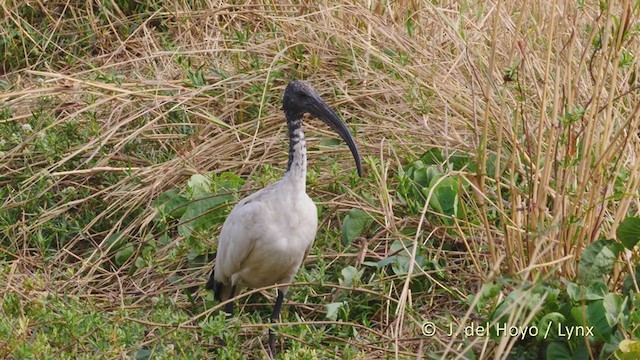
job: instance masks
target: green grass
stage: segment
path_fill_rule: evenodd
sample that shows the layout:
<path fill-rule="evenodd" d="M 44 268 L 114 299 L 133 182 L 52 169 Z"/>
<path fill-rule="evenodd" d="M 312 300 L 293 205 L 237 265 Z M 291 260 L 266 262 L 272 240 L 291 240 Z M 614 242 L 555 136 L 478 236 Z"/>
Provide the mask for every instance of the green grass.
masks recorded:
<path fill-rule="evenodd" d="M 268 320 L 275 299 L 273 288 L 244 292 L 237 301 L 237 316 L 227 321 L 212 295 L 201 288 L 211 269 L 221 224 L 236 200 L 282 177 L 287 162 L 286 131 L 280 104 L 283 89 L 292 79 L 308 79 L 347 123 L 363 155 L 366 176 L 358 178 L 346 148 L 329 129 L 314 120 L 305 121 L 310 163 L 307 190 L 319 208 L 319 236 L 285 299 L 278 346 L 280 359 L 451 358 L 482 359 L 531 358 L 637 358 L 640 352 L 639 183 L 639 152 L 638 7 L 634 2 L 566 3 L 540 2 L 520 7 L 504 1 L 373 2 L 301 4 L 271 2 L 235 4 L 109 0 L 100 2 L 50 4 L 11 2 L 0 7 L 0 216 L 0 356 L 7 358 L 265 358 Z M 499 326 L 545 329 L 555 325 L 592 328 L 594 335 L 569 339 L 556 331 L 547 336 L 496 336 Z M 468 336 L 464 330 L 489 322 L 492 336 Z M 424 322 L 433 322 L 439 330 L 432 338 L 421 333 Z"/>

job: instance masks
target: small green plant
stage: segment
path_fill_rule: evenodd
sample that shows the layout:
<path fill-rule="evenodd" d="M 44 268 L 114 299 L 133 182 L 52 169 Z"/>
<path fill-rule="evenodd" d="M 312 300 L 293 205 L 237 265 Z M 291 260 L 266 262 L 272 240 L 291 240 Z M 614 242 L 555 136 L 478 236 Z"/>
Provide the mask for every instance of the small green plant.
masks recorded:
<path fill-rule="evenodd" d="M 410 214 L 417 214 L 421 213 L 428 198 L 430 207 L 433 211 L 442 215 L 442 221 L 447 222 L 446 216 L 459 216 L 463 205 L 461 201 L 462 189 L 467 186 L 465 181 L 461 176 L 448 174 L 446 172 L 460 170 L 467 167 L 473 169 L 470 158 L 462 153 L 453 153 L 447 160 L 438 149 L 431 149 L 423 154 L 419 159 L 413 161 L 398 172 L 398 186 L 397 193 L 399 198 L 407 207 Z"/>
<path fill-rule="evenodd" d="M 588 358 L 590 354 L 604 358 L 614 356 L 619 359 L 636 359 L 640 357 L 640 297 L 637 292 L 638 276 L 638 265 L 635 269 L 635 275 L 630 275 L 625 279 L 622 291 L 610 290 L 608 284 L 612 279 L 613 270 L 625 248 L 629 250 L 633 250 L 640 240 L 640 218 L 630 217 L 622 222 L 617 233 L 617 240 L 598 240 L 589 245 L 583 252 L 581 257 L 578 276 L 572 281 L 567 280 L 535 283 L 526 291 L 518 290 L 511 292 L 504 300 L 497 304 L 492 303 L 503 286 L 495 283 L 485 285 L 476 304 L 477 309 L 488 317 L 494 326 L 489 333 L 498 341 L 501 335 L 500 330 L 507 328 L 508 319 L 517 303 L 529 311 L 536 312 L 530 324 L 519 329 L 518 336 L 522 336 L 522 341 L 518 341 L 510 353 L 516 356 L 539 356 L 543 353 L 546 359 L 568 359 Z"/>
<path fill-rule="evenodd" d="M 221 174 L 208 176 L 196 174 L 191 177 L 183 191 L 175 189 L 168 190 L 159 197 L 155 205 L 158 213 L 154 219 L 156 223 L 160 241 L 166 236 L 168 232 L 176 231 L 184 241 L 180 242 L 178 247 L 173 249 L 170 256 L 176 258 L 186 251 L 188 260 L 192 261 L 201 256 L 205 255 L 211 251 L 210 241 L 213 230 L 223 223 L 230 209 L 230 204 L 237 199 L 237 192 L 244 184 L 244 180 L 235 174 L 226 171 Z"/>

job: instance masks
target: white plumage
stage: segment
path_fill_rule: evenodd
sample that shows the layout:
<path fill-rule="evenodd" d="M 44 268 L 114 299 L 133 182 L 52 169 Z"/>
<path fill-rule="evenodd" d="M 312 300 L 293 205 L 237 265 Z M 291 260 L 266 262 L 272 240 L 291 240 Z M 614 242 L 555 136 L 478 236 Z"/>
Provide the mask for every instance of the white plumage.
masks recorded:
<path fill-rule="evenodd" d="M 315 238 L 317 227 L 317 213 L 316 206 L 306 192 L 291 191 L 294 180 L 289 172 L 283 179 L 243 199 L 234 207 L 224 224 L 219 237 L 219 245 L 216 260 L 215 280 L 239 288 L 256 288 L 268 286 L 275 284 L 291 282 L 305 257 Z"/>

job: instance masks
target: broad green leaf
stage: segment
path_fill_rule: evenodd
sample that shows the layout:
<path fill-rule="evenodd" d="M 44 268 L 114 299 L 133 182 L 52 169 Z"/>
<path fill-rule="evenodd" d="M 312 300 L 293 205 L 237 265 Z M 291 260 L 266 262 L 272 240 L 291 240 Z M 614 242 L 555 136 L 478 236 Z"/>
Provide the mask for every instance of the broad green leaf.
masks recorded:
<path fill-rule="evenodd" d="M 138 256 L 136 259 L 135 263 L 134 263 L 136 268 L 139 269 L 144 267 L 144 260 L 142 256 Z"/>
<path fill-rule="evenodd" d="M 617 237 L 622 243 L 625 247 L 629 249 L 633 249 L 640 240 L 640 218 L 636 217 L 626 217 L 622 222 L 617 229 L 616 233 Z"/>
<path fill-rule="evenodd" d="M 614 264 L 617 259 L 619 254 L 622 249 L 622 245 L 612 240 L 597 240 L 591 244 L 583 251 L 579 265 L 579 273 L 578 278 L 580 283 L 587 284 L 593 280 L 598 280 L 611 274 Z"/>
<path fill-rule="evenodd" d="M 495 310 L 491 316 L 491 320 L 501 323 L 505 323 L 510 321 L 509 319 L 515 309 L 525 308 L 531 310 L 539 305 L 542 294 L 537 294 L 530 291 L 519 290 L 515 289 L 508 294 L 501 303 L 496 306 Z"/>
<path fill-rule="evenodd" d="M 236 174 L 231 172 L 224 172 L 215 178 L 216 192 L 220 191 L 229 192 L 236 190 L 238 190 L 245 184 L 245 180 Z"/>
<path fill-rule="evenodd" d="M 596 337 L 601 340 L 605 342 L 609 342 L 612 333 L 612 329 L 608 322 L 607 318 L 605 314 L 605 309 L 602 301 L 595 301 L 587 306 L 586 312 L 587 318 L 587 326 L 593 326 L 593 332 Z"/>
<path fill-rule="evenodd" d="M 606 294 L 608 294 L 609 290 L 607 285 L 603 281 L 595 280 L 591 282 L 586 286 L 585 293 L 585 300 L 600 300 L 604 298 Z"/>
<path fill-rule="evenodd" d="M 326 317 L 328 319 L 332 321 L 336 321 L 338 316 L 338 312 L 342 307 L 346 305 L 346 302 L 337 302 L 333 303 L 325 304 L 325 308 L 327 312 Z"/>
<path fill-rule="evenodd" d="M 622 316 L 624 303 L 622 298 L 620 295 L 613 293 L 608 293 L 605 297 L 603 301 L 603 305 L 606 312 L 606 318 L 610 326 L 613 327 L 617 324 L 621 316 Z"/>
<path fill-rule="evenodd" d="M 444 162 L 444 158 L 440 150 L 435 148 L 432 148 L 427 151 L 422 155 L 420 159 L 426 164 L 429 165 L 438 165 L 443 163 Z"/>
<path fill-rule="evenodd" d="M 432 186 L 432 183 L 433 185 L 435 179 L 442 177 L 443 175 L 439 168 L 434 165 L 430 165 L 432 166 L 427 167 L 427 178 L 428 182 L 426 186 Z"/>
<path fill-rule="evenodd" d="M 430 188 L 435 187 L 429 204 L 435 211 L 448 216 L 456 216 L 458 211 L 459 189 L 459 184 L 457 178 L 448 177 L 442 180 L 438 183 L 442 176 L 436 176 L 431 180 Z M 428 195 L 430 189 L 424 189 L 425 195 Z"/>
<path fill-rule="evenodd" d="M 537 339 L 541 341 L 548 339 L 553 339 L 558 337 L 558 324 L 565 324 L 566 320 L 565 316 L 560 313 L 556 312 L 551 313 L 547 314 L 538 322 L 537 326 L 538 332 Z"/>
<path fill-rule="evenodd" d="M 586 313 L 586 309 L 582 306 L 575 306 L 571 308 L 571 316 L 575 323 L 580 326 L 584 326 L 587 324 L 585 319 Z"/>
<path fill-rule="evenodd" d="M 390 248 L 390 252 L 397 255 L 404 256 L 410 256 L 410 253 L 413 246 L 413 242 L 414 241 L 405 239 L 406 240 L 396 240 L 391 244 Z"/>
<path fill-rule="evenodd" d="M 342 239 L 344 244 L 348 245 L 352 243 L 354 239 L 360 236 L 365 228 L 372 222 L 371 216 L 366 212 L 362 210 L 354 208 L 345 216 L 342 226 Z"/>
<path fill-rule="evenodd" d="M 159 195 L 156 200 L 155 200 L 153 205 L 154 207 L 158 207 L 168 202 L 174 198 L 180 195 L 180 190 L 178 189 L 170 189 Z"/>
<path fill-rule="evenodd" d="M 167 191 L 160 195 L 156 201 L 155 207 L 158 209 L 158 215 L 154 218 L 155 222 L 165 217 L 176 219 L 180 218 L 186 210 L 187 199 L 181 195 L 179 189 L 172 189 Z"/>
<path fill-rule="evenodd" d="M 636 340 L 633 340 L 625 339 L 621 341 L 619 345 L 619 349 L 624 352 L 632 352 L 630 351 L 640 352 L 640 341 Z"/>
<path fill-rule="evenodd" d="M 119 266 L 121 266 L 125 264 L 134 253 L 135 251 L 133 246 L 131 245 L 130 245 L 123 248 L 116 253 L 115 258 L 115 263 Z"/>
<path fill-rule="evenodd" d="M 583 287 L 572 282 L 570 282 L 566 281 L 565 286 L 566 284 L 566 290 L 567 294 L 571 300 L 578 302 L 582 297 L 583 291 Z"/>
<path fill-rule="evenodd" d="M 458 151 L 454 151 L 449 158 L 449 162 L 453 165 L 453 170 L 460 170 L 465 169 L 470 172 L 477 172 L 477 166 L 475 164 L 474 159 L 471 158 L 469 154 L 462 152 Z"/>
<path fill-rule="evenodd" d="M 364 268 L 359 271 L 353 266 L 347 266 L 341 270 L 342 277 L 339 281 L 340 285 L 348 287 L 353 287 L 354 283 L 359 281 L 364 272 Z"/>
<path fill-rule="evenodd" d="M 553 342 L 548 345 L 546 352 L 546 359 L 563 360 L 572 360 L 571 352 L 567 344 L 559 342 Z"/>
<path fill-rule="evenodd" d="M 635 270 L 632 274 L 627 275 L 623 283 L 622 294 L 628 296 L 632 298 L 635 293 L 635 285 L 636 283 L 640 283 L 640 266 L 636 265 Z"/>
<path fill-rule="evenodd" d="M 421 169 L 416 169 L 413 173 L 413 179 L 417 185 L 422 186 L 420 187 L 425 187 L 428 185 L 429 181 L 429 177 L 427 173 L 427 168 L 419 168 Z"/>
<path fill-rule="evenodd" d="M 221 206 L 232 199 L 232 195 L 225 195 L 211 196 L 211 194 L 205 194 L 200 198 L 196 199 L 189 204 L 184 214 L 180 219 L 180 224 L 178 227 L 178 233 L 186 238 L 190 237 L 194 231 L 198 231 L 207 230 L 216 225 L 224 221 L 226 214 L 225 206 Z"/>
<path fill-rule="evenodd" d="M 341 139 L 337 138 L 326 138 L 320 141 L 320 143 L 321 145 L 326 146 L 333 146 L 342 145 L 343 143 L 343 141 Z"/>
<path fill-rule="evenodd" d="M 608 286 L 604 282 L 596 280 L 592 281 L 588 286 L 579 285 L 565 280 L 564 282 L 567 287 L 566 291 L 569 296 L 569 298 L 575 302 L 581 302 L 584 300 L 602 300 L 609 291 Z"/>
<path fill-rule="evenodd" d="M 135 357 L 135 360 L 145 360 L 150 359 L 153 353 L 149 348 L 143 347 L 138 350 Z"/>
<path fill-rule="evenodd" d="M 381 268 L 390 264 L 394 263 L 396 260 L 396 256 L 394 255 L 395 256 L 390 256 L 381 260 L 376 263 L 376 267 Z"/>
<path fill-rule="evenodd" d="M 498 284 L 494 283 L 483 283 L 481 290 L 478 294 L 480 297 L 476 304 L 476 310 L 481 311 L 485 308 L 487 303 L 492 300 L 496 298 L 500 293 L 502 286 Z M 475 296 L 470 296 L 467 302 L 469 305 L 473 303 Z"/>
<path fill-rule="evenodd" d="M 590 358 L 590 349 L 589 349 L 584 341 L 578 341 L 577 343 L 573 349 L 573 360 L 579 360 L 586 359 Z"/>
<path fill-rule="evenodd" d="M 395 260 L 392 264 L 392 269 L 395 275 L 404 275 L 408 273 L 409 267 L 410 258 L 402 256 L 397 256 L 396 255 Z"/>
<path fill-rule="evenodd" d="M 105 241 L 103 248 L 105 250 L 109 249 L 109 251 L 114 251 L 119 249 L 127 242 L 121 237 L 122 233 L 120 232 L 116 232 L 109 236 Z"/>
<path fill-rule="evenodd" d="M 165 245 L 170 243 L 172 241 L 167 233 L 163 233 L 158 239 L 158 242 L 161 244 Z"/>
<path fill-rule="evenodd" d="M 193 174 L 187 184 L 187 186 L 192 194 L 193 198 L 200 198 L 203 194 L 207 194 L 211 192 L 211 179 L 208 177 L 201 174 Z"/>

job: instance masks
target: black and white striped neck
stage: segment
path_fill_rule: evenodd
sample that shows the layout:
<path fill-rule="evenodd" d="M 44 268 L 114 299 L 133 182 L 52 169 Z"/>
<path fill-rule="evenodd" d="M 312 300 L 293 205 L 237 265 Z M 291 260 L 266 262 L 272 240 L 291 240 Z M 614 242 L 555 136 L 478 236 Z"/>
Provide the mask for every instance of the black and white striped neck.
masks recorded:
<path fill-rule="evenodd" d="M 287 168 L 286 177 L 298 184 L 302 184 L 303 189 L 306 183 L 306 173 L 307 163 L 305 138 L 302 126 L 302 114 L 294 114 L 286 113 L 287 122 L 289 137 L 289 156 Z"/>

